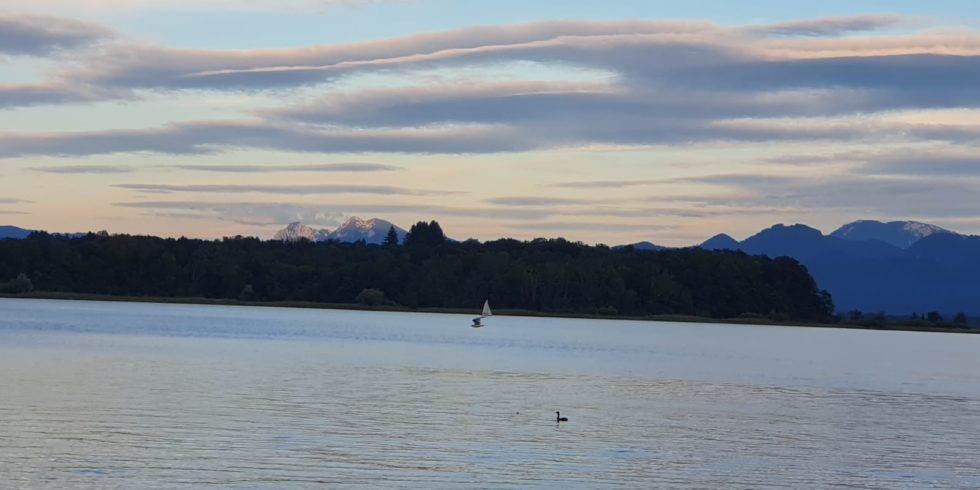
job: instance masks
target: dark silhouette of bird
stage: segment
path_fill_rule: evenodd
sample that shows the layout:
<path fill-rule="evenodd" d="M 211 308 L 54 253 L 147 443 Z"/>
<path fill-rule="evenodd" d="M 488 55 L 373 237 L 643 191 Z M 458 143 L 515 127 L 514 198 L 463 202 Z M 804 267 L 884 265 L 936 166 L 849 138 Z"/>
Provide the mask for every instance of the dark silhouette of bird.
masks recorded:
<path fill-rule="evenodd" d="M 569 418 L 565 417 L 561 417 L 559 411 L 556 411 L 556 421 L 559 422 L 567 422 Z"/>

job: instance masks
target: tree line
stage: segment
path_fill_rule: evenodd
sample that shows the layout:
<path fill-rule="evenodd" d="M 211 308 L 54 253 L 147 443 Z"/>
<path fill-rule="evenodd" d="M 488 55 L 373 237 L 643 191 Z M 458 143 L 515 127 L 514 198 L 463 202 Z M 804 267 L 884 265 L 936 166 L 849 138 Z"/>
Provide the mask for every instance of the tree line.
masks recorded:
<path fill-rule="evenodd" d="M 820 322 L 832 319 L 833 307 L 829 293 L 819 290 L 807 270 L 794 259 L 750 256 L 742 252 L 677 249 L 655 252 L 586 245 L 561 239 L 469 241 L 457 242 L 447 240 L 436 222 L 421 222 L 410 231 L 403 245 L 389 239 L 384 245 L 335 242 L 281 242 L 242 237 L 207 240 L 124 235 L 90 234 L 75 238 L 37 232 L 22 240 L 0 240 L 0 281 L 13 280 L 22 291 L 29 284 L 35 291 L 157 297 L 194 297 L 264 301 L 302 301 L 336 303 L 394 304 L 406 307 L 478 308 L 487 297 L 496 309 L 515 309 L 559 313 L 641 316 L 671 314 L 720 318 L 763 317 L 778 320 Z"/>
<path fill-rule="evenodd" d="M 921 314 L 914 312 L 909 317 L 892 315 L 888 315 L 884 312 L 867 313 L 855 309 L 845 313 L 840 320 L 850 324 L 873 328 L 900 327 L 936 327 L 967 328 L 970 323 L 969 317 L 963 312 L 958 312 L 947 321 L 939 311 L 931 311 Z"/>

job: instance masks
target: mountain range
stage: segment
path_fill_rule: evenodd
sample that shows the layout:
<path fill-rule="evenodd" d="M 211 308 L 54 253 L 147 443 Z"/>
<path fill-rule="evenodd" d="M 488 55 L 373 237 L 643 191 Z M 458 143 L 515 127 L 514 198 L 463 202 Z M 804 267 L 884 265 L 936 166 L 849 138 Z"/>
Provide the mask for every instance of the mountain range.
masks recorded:
<path fill-rule="evenodd" d="M 802 224 L 787 225 L 777 224 L 740 241 L 722 232 L 696 246 L 707 249 L 741 251 L 748 254 L 792 257 L 806 266 L 821 288 L 829 291 L 839 313 L 855 309 L 867 312 L 885 312 L 889 314 L 907 314 L 934 311 L 950 314 L 961 311 L 974 315 L 980 314 L 980 236 L 967 236 L 933 225 L 912 221 L 895 221 L 886 223 L 870 220 L 861 220 L 846 224 L 827 235 L 816 229 Z M 273 240 L 292 241 L 303 239 L 314 241 L 336 240 L 346 242 L 382 243 L 390 227 L 394 227 L 401 243 L 407 231 L 385 220 L 352 217 L 335 229 L 315 229 L 298 222 L 292 223 L 274 235 Z M 32 231 L 11 226 L 0 226 L 0 238 L 24 238 Z M 615 248 L 630 247 L 639 250 L 661 250 L 668 248 L 646 241 Z"/>
<path fill-rule="evenodd" d="M 334 230 L 324 229 L 315 229 L 299 222 L 290 223 L 287 227 L 277 232 L 272 239 L 278 241 L 295 241 L 304 239 L 316 242 L 322 241 L 333 240 L 344 242 L 352 242 L 363 241 L 370 244 L 382 244 L 390 228 L 394 227 L 400 244 L 404 239 L 406 231 L 386 220 L 375 218 L 365 220 L 355 216 L 350 218 Z"/>
<path fill-rule="evenodd" d="M 801 224 L 789 225 L 777 224 L 739 242 L 723 232 L 698 245 L 705 249 L 742 251 L 753 255 L 788 256 L 800 261 L 811 273 L 820 287 L 830 292 L 838 311 L 858 310 L 894 314 L 906 314 L 938 311 L 948 314 L 962 311 L 975 315 L 980 312 L 980 237 L 962 235 L 934 225 L 913 221 L 894 221 L 885 223 L 872 220 L 860 220 L 842 226 L 827 236 L 817 229 Z M 354 216 L 335 230 L 319 230 L 294 222 L 274 236 L 275 240 L 293 240 L 303 238 L 315 241 L 334 239 L 342 241 L 363 240 L 368 243 L 381 243 L 391 223 L 380 219 L 363 220 Z M 656 251 L 670 248 L 644 241 L 614 248 L 631 247 L 638 250 Z M 401 241 L 405 231 L 396 226 Z"/>
<path fill-rule="evenodd" d="M 976 315 L 980 309 L 980 236 L 966 236 L 932 225 L 912 221 L 882 222 L 863 220 L 847 224 L 828 235 L 802 224 L 772 226 L 739 242 L 726 235 L 717 235 L 699 245 L 704 248 L 739 250 L 753 255 L 784 256 L 795 258 L 808 268 L 820 287 L 829 291 L 838 311 L 857 310 L 895 314 L 921 313 L 933 310 L 949 314 L 961 311 Z"/>
<path fill-rule="evenodd" d="M 16 226 L 0 225 L 0 239 L 23 239 L 28 237 L 33 232 L 38 230 L 25 229 Z M 61 232 L 59 233 L 53 233 L 61 236 L 71 238 L 78 238 L 86 235 L 87 233 L 80 232 L 66 233 Z"/>

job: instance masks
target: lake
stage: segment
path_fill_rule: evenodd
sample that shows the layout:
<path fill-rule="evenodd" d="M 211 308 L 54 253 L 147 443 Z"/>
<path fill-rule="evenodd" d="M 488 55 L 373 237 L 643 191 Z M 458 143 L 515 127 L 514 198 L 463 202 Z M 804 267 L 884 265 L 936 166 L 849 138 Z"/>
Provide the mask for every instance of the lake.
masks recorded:
<path fill-rule="evenodd" d="M 980 488 L 980 335 L 735 325 L 492 316 L 481 330 L 469 328 L 470 318 L 461 315 L 71 301 L 0 299 L 0 472 L 3 488 L 153 489 L 400 488 Z M 555 423 L 557 409 L 571 421 Z"/>

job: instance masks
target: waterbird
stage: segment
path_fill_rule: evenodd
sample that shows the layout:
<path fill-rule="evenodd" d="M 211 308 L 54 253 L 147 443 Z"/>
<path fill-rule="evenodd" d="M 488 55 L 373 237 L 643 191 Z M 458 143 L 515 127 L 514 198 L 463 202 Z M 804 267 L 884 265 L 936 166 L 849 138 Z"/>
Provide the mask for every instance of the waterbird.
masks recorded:
<path fill-rule="evenodd" d="M 567 422 L 569 418 L 565 417 L 561 417 L 559 411 L 556 411 L 556 421 L 559 422 Z"/>

